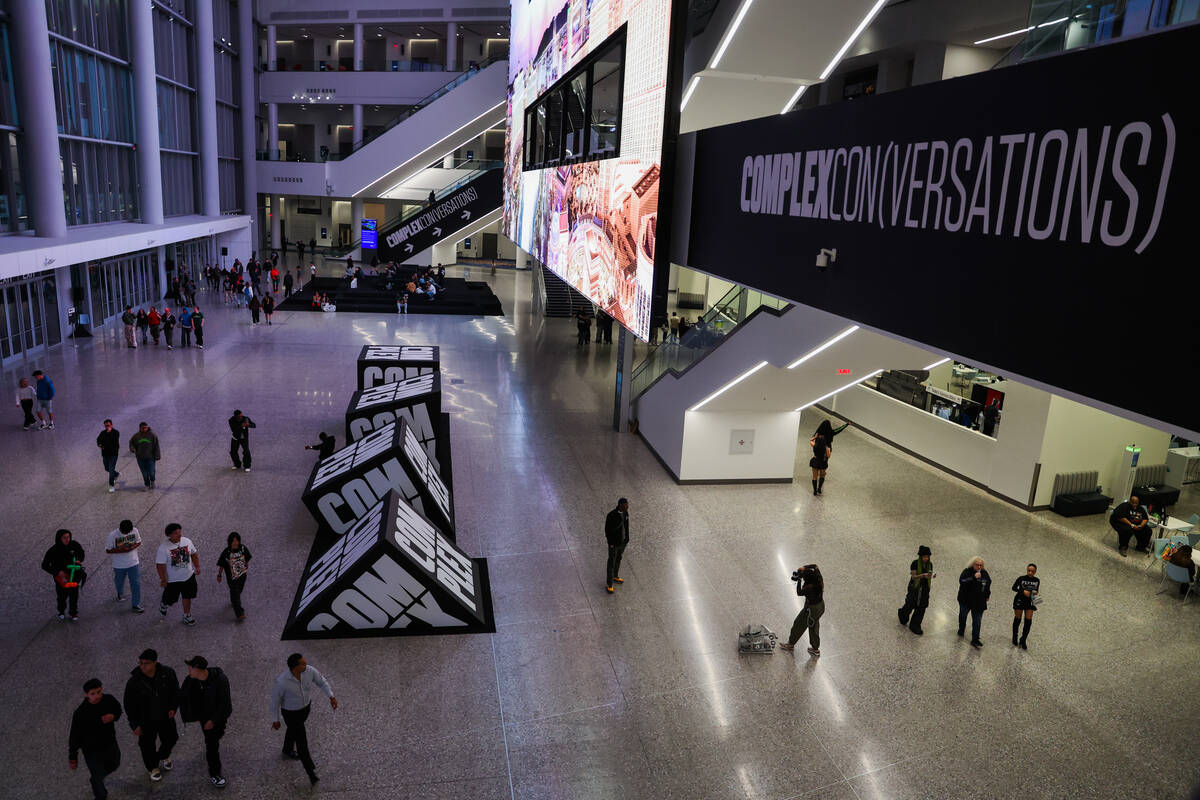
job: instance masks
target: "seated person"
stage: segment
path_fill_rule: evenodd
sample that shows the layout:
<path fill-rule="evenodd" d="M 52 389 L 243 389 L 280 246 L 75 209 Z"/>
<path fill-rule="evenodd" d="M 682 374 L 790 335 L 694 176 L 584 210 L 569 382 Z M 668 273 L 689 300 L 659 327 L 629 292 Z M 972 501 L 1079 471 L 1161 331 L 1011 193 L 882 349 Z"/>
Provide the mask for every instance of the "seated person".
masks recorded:
<path fill-rule="evenodd" d="M 313 309 L 318 309 L 322 308 L 323 302 L 323 298 L 320 292 L 314 292 L 312 300 L 311 305 Z"/>
<path fill-rule="evenodd" d="M 415 294 L 417 291 L 417 285 L 413 280 L 409 280 L 406 286 L 406 289 L 409 294 Z"/>
<path fill-rule="evenodd" d="M 1183 545 L 1169 558 L 1169 563 L 1178 566 L 1186 568 L 1188 572 L 1189 582 L 1195 582 L 1196 568 L 1192 558 L 1192 548 L 1188 545 Z M 1180 584 L 1180 595 L 1187 594 L 1188 584 Z"/>
<path fill-rule="evenodd" d="M 398 313 L 405 314 L 407 313 L 409 294 L 406 292 L 400 295 L 397 300 L 397 309 Z"/>
<path fill-rule="evenodd" d="M 1118 505 L 1109 519 L 1110 524 L 1118 534 L 1120 555 L 1125 556 L 1127 552 L 1130 536 L 1136 536 L 1138 544 L 1136 549 L 1141 552 L 1149 552 L 1149 544 L 1151 533 L 1151 528 L 1149 524 L 1149 516 L 1145 508 L 1140 505 L 1140 501 L 1137 495 L 1131 495 L 1128 501 Z"/>
<path fill-rule="evenodd" d="M 427 299 L 431 301 L 434 300 L 436 293 L 436 287 L 431 283 L 427 286 L 426 292 Z"/>

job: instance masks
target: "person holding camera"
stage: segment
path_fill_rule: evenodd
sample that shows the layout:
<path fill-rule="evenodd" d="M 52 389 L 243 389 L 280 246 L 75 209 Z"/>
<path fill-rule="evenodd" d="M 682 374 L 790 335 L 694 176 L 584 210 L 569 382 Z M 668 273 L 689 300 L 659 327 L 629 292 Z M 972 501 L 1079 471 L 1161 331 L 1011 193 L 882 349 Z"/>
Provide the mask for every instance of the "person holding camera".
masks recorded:
<path fill-rule="evenodd" d="M 820 645 L 819 621 L 825 610 L 823 599 L 823 579 L 817 565 L 809 564 L 792 573 L 791 579 L 796 582 L 797 595 L 805 598 L 804 606 L 794 620 L 787 642 L 779 644 L 782 650 L 792 651 L 806 628 L 809 634 L 810 645 L 807 649 L 812 656 L 820 656 L 819 643 Z"/>
<path fill-rule="evenodd" d="M 921 625 L 929 603 L 931 580 L 936 576 L 931 561 L 931 549 L 922 544 L 918 550 L 918 558 L 910 564 L 910 579 L 904 604 L 898 611 L 900 625 L 908 625 L 913 634 L 924 635 Z"/>
<path fill-rule="evenodd" d="M 991 577 L 984 567 L 984 559 L 976 556 L 960 574 L 960 586 L 958 594 L 959 612 L 958 636 L 962 637 L 965 631 L 966 619 L 969 611 L 972 619 L 972 646 L 978 648 L 983 646 L 980 639 L 981 619 L 990 597 Z"/>

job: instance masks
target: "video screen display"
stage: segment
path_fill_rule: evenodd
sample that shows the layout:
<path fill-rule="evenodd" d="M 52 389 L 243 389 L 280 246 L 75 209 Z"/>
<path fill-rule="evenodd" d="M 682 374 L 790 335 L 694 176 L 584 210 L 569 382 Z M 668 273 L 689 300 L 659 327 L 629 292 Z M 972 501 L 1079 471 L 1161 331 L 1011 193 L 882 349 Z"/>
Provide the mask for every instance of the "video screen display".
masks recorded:
<path fill-rule="evenodd" d="M 507 236 L 643 340 L 649 338 L 656 253 L 672 7 L 672 0 L 512 0 L 503 228 Z M 564 107 L 556 108 L 542 96 L 569 75 L 562 93 Z M 555 158 L 568 163 L 537 169 L 522 169 L 532 163 L 542 164 Z M 573 78 L 574 68 L 592 61 L 586 78 Z M 545 129 L 540 127 L 548 115 L 551 121 Z"/>

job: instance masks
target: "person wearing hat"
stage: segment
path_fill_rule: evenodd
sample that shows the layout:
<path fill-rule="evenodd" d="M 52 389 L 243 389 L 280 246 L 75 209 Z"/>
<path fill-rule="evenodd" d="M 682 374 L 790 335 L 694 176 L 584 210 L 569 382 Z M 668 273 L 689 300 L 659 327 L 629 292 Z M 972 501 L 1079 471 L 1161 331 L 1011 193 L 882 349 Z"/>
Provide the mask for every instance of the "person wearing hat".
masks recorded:
<path fill-rule="evenodd" d="M 217 667 L 211 667 L 203 656 L 196 655 L 184 661 L 188 668 L 188 675 L 181 687 L 181 709 L 184 723 L 195 721 L 200 723 L 205 743 L 207 764 L 212 785 L 221 789 L 228 783 L 223 775 L 219 746 L 232 710 L 229 682 L 222 670 Z"/>
<path fill-rule="evenodd" d="M 124 700 L 126 718 L 134 735 L 138 737 L 138 745 L 151 781 L 157 782 L 163 778 L 163 772 L 172 769 L 171 753 L 179 738 L 175 718 L 180 699 L 180 690 L 175 671 L 171 667 L 158 663 L 157 651 L 148 647 L 138 656 L 138 665 L 132 669 L 125 687 Z"/>
<path fill-rule="evenodd" d="M 898 609 L 899 621 L 901 625 L 908 625 L 911 631 L 918 635 L 923 635 L 922 623 L 929 601 L 931 580 L 936 576 L 931 561 L 931 549 L 922 544 L 918 549 L 918 558 L 910 564 L 910 576 L 904 605 Z"/>

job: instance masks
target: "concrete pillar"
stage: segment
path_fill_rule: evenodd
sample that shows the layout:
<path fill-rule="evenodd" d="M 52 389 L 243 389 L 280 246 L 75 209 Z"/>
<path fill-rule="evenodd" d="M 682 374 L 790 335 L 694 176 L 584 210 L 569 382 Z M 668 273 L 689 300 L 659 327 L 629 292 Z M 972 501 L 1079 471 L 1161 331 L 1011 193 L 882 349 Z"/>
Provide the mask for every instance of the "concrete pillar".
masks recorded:
<path fill-rule="evenodd" d="M 946 44 L 939 42 L 923 42 L 916 47 L 913 66 L 912 81 L 913 86 L 941 81 L 943 77 L 945 66 Z"/>
<path fill-rule="evenodd" d="M 283 209 L 283 198 L 278 196 L 272 196 L 271 201 L 270 233 L 271 241 L 270 247 L 274 250 L 278 250 L 281 245 L 281 221 Z"/>
<path fill-rule="evenodd" d="M 352 234 L 351 239 L 352 243 L 361 241 L 361 221 L 364 211 L 364 200 L 358 196 L 352 199 L 351 217 L 352 215 Z"/>
<path fill-rule="evenodd" d="M 455 160 L 456 156 L 455 153 L 450 153 L 445 156 L 443 160 L 443 169 L 453 169 L 455 166 Z"/>
<path fill-rule="evenodd" d="M 256 113 L 258 108 L 254 65 L 257 58 L 257 37 L 252 12 L 252 3 L 243 0 L 238 4 L 239 12 L 239 74 L 241 106 L 242 184 L 242 211 L 250 217 L 250 238 L 255 244 L 259 241 L 257 209 L 257 170 Z"/>
<path fill-rule="evenodd" d="M 274 103 L 267 103 L 267 141 L 266 145 L 267 155 L 267 160 L 280 160 L 279 147 L 278 124 L 278 104 Z"/>
<path fill-rule="evenodd" d="M 276 44 L 277 34 L 277 26 L 273 25 L 266 26 L 267 49 L 267 70 L 272 72 L 277 70 L 277 48 Z"/>
<path fill-rule="evenodd" d="M 457 67 L 457 33 L 458 27 L 456 22 L 450 22 L 447 26 L 446 49 L 446 56 L 445 67 L 446 71 L 456 71 Z"/>
<path fill-rule="evenodd" d="M 21 77 L 16 83 L 21 123 L 25 134 L 23 140 L 25 161 L 22 165 L 26 189 L 30 195 L 30 207 L 33 226 L 38 237 L 58 237 L 66 234 L 67 222 L 64 211 L 64 193 L 60 176 L 62 172 L 45 3 L 33 2 L 24 5 L 20 11 L 10 16 L 14 49 L 14 70 Z"/>
<path fill-rule="evenodd" d="M 364 138 L 363 121 L 363 104 L 353 104 L 352 137 L 352 144 L 355 149 L 360 146 Z"/>
<path fill-rule="evenodd" d="M 220 203 L 217 146 L 214 36 L 212 3 L 199 2 L 194 4 L 196 10 L 194 22 L 197 74 L 197 114 L 199 125 L 199 157 L 202 192 L 201 214 L 208 216 L 220 216 Z"/>
<path fill-rule="evenodd" d="M 362 23 L 355 23 L 353 29 L 353 56 L 354 60 L 353 71 L 363 71 L 364 49 L 364 32 Z"/>
<path fill-rule="evenodd" d="M 45 320 L 47 330 L 51 324 L 57 324 L 60 335 L 60 342 L 65 343 L 73 332 L 73 328 L 68 322 L 67 309 L 75 307 L 77 313 L 89 313 L 87 308 L 81 303 L 75 303 L 72 298 L 71 283 L 71 266 L 54 268 L 56 302 L 59 319 L 53 322 Z"/>
<path fill-rule="evenodd" d="M 910 63 L 908 58 L 901 57 L 899 58 L 885 58 L 880 61 L 877 77 L 876 88 L 877 93 L 883 93 L 908 88 L 910 77 Z"/>
<path fill-rule="evenodd" d="M 139 181 L 139 210 L 142 223 L 160 225 L 164 219 L 156 86 L 156 77 L 152 5 L 144 2 L 133 2 L 129 7 L 131 42 L 131 59 L 137 147 L 136 155 Z"/>
<path fill-rule="evenodd" d="M 618 349 L 614 390 L 613 431 L 620 432 L 626 430 L 629 424 L 632 393 L 631 381 L 633 373 L 633 352 L 635 339 L 624 326 L 614 322 L 619 330 Z"/>
<path fill-rule="evenodd" d="M 157 273 L 156 280 L 157 280 L 155 298 L 153 302 L 157 303 L 157 301 L 165 297 L 167 290 L 167 280 L 165 264 L 166 258 L 166 246 L 158 246 L 156 250 Z"/>

